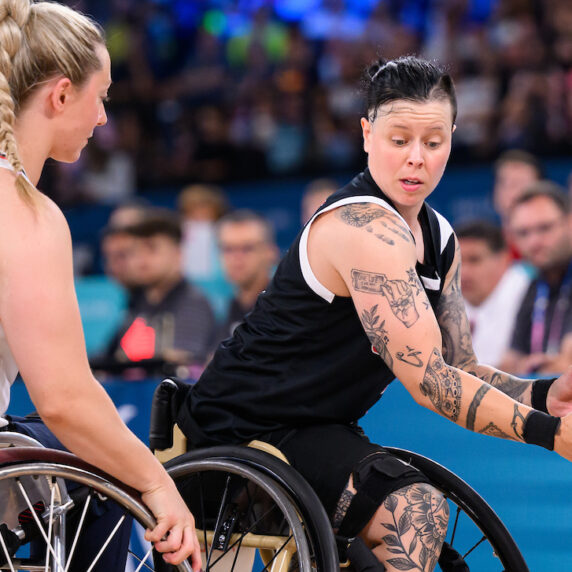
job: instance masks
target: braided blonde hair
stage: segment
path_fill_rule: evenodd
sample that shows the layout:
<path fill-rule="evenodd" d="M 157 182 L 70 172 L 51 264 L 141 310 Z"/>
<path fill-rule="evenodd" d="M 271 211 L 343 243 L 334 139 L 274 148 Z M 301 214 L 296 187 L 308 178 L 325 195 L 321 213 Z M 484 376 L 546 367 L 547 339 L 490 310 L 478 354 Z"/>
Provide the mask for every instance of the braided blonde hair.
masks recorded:
<path fill-rule="evenodd" d="M 39 86 L 53 78 L 60 76 L 69 78 L 74 86 L 81 87 L 95 71 L 102 68 L 96 49 L 105 43 L 103 31 L 98 25 L 86 16 L 66 6 L 53 2 L 32 2 L 28 0 L 0 0 L 0 149 L 17 173 L 16 186 L 24 198 L 32 203 L 37 190 L 25 176 L 14 133 L 14 126 L 17 113 Z"/>

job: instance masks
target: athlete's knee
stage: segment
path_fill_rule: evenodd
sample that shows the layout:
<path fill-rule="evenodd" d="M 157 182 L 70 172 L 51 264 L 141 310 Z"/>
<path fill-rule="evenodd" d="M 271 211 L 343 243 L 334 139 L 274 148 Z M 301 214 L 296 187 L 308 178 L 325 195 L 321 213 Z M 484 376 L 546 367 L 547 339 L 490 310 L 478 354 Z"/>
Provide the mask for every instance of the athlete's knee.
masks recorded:
<path fill-rule="evenodd" d="M 358 535 L 365 527 L 381 505 L 395 492 L 414 484 L 428 483 L 427 479 L 418 469 L 382 450 L 365 458 L 354 470 L 349 483 L 351 487 L 346 488 L 340 499 L 336 516 L 340 535 L 350 537 Z"/>
<path fill-rule="evenodd" d="M 409 532 L 428 549 L 433 550 L 439 549 L 444 541 L 449 520 L 449 507 L 446 497 L 437 489 L 429 483 L 418 482 L 408 485 L 393 492 L 385 499 L 376 514 L 386 529 L 402 536 Z"/>

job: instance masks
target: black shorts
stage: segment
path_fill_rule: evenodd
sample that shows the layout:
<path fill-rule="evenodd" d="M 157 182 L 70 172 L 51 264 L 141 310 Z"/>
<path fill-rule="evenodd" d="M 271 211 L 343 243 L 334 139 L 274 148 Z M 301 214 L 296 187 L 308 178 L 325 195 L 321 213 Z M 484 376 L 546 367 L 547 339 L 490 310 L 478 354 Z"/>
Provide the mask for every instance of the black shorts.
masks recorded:
<path fill-rule="evenodd" d="M 343 535 L 349 537 L 357 535 L 369 521 L 385 498 L 394 491 L 416 482 L 429 482 L 423 473 L 398 459 L 381 446 L 370 442 L 361 429 L 356 425 L 332 424 L 272 432 L 258 438 L 275 446 L 285 455 L 289 462 L 310 484 L 322 502 L 330 519 L 332 519 L 340 497 L 348 482 L 350 475 L 354 474 L 354 483 L 356 483 L 356 470 L 366 462 L 375 459 L 375 487 L 365 485 L 372 502 L 361 503 L 359 518 L 353 518 L 349 528 L 345 525 Z M 355 487 L 359 494 L 360 487 L 357 483 Z"/>

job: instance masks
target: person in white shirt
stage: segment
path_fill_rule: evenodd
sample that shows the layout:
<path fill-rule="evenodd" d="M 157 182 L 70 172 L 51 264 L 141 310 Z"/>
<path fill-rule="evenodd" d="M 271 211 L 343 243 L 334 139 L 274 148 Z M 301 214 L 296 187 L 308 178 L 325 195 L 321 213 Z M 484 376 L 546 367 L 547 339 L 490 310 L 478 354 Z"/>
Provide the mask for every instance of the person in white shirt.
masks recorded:
<path fill-rule="evenodd" d="M 493 223 L 485 220 L 474 220 L 455 227 L 461 251 L 461 288 L 467 314 L 471 328 L 474 352 L 479 360 L 495 367 L 499 366 L 504 353 L 509 346 L 517 313 L 530 282 L 530 273 L 524 265 L 513 261 L 501 228 Z"/>

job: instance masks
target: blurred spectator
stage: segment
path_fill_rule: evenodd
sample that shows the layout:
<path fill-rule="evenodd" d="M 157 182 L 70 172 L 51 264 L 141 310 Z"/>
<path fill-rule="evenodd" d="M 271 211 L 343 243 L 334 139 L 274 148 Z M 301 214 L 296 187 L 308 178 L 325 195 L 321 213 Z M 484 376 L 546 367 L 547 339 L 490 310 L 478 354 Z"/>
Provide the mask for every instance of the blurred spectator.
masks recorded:
<path fill-rule="evenodd" d="M 117 332 L 107 351 L 107 357 L 120 362 L 135 362 L 157 359 L 173 363 L 203 367 L 213 340 L 215 323 L 213 313 L 207 299 L 183 277 L 181 244 L 182 234 L 180 222 L 174 213 L 157 209 L 149 213 L 140 221 L 128 227 L 128 231 L 135 239 L 133 247 L 133 268 L 139 289 L 133 297 L 127 316 Z"/>
<path fill-rule="evenodd" d="M 222 340 L 232 335 L 233 330 L 246 314 L 252 310 L 259 294 L 265 289 L 269 282 L 275 265 L 278 261 L 279 253 L 274 236 L 274 230 L 270 222 L 260 215 L 250 210 L 243 209 L 231 212 L 220 219 L 217 226 L 218 232 L 218 240 L 223 267 L 227 280 L 235 287 L 235 294 L 229 305 L 228 312 L 217 336 L 218 340 Z"/>
<path fill-rule="evenodd" d="M 320 178 L 312 181 L 306 186 L 302 197 L 301 206 L 301 220 L 303 225 L 312 217 L 315 212 L 325 201 L 332 193 L 338 190 L 339 186 L 335 180 L 326 178 Z"/>
<path fill-rule="evenodd" d="M 214 185 L 196 184 L 185 187 L 178 196 L 177 205 L 182 218 L 183 232 L 183 265 L 185 275 L 192 281 L 214 280 L 221 276 L 221 269 L 218 260 L 218 252 L 215 223 L 230 209 L 226 195 L 222 189 Z"/>
<path fill-rule="evenodd" d="M 510 252 L 504 239 L 502 229 L 497 225 L 485 220 L 475 220 L 458 226 L 455 229 L 459 242 L 462 260 L 461 269 L 461 288 L 471 329 L 473 346 L 476 355 L 480 362 L 497 367 L 509 346 L 513 331 L 517 312 L 530 282 L 529 276 L 520 264 L 512 262 Z"/>
<path fill-rule="evenodd" d="M 514 203 L 509 213 L 509 228 L 516 245 L 523 256 L 538 272 L 538 278 L 531 283 L 519 310 L 510 349 L 504 357 L 500 367 L 504 371 L 519 373 L 562 373 L 572 362 L 572 355 L 566 352 L 571 344 L 572 328 L 572 219 L 570 213 L 570 202 L 564 190 L 557 185 L 548 181 L 539 181 L 531 186 Z"/>
<path fill-rule="evenodd" d="M 128 230 L 129 227 L 140 222 L 145 216 L 150 207 L 144 202 L 138 202 L 132 201 L 119 206 L 110 213 L 107 226 L 102 231 L 100 245 L 104 270 L 105 274 L 130 293 L 137 285 L 137 280 L 133 265 L 133 254 L 135 238 Z"/>
<path fill-rule="evenodd" d="M 84 168 L 79 178 L 78 186 L 85 200 L 102 204 L 116 205 L 135 195 L 136 185 L 136 178 L 133 157 L 122 146 L 117 126 L 110 116 L 108 121 L 101 131 L 96 130 L 92 139 L 86 150 Z"/>
<path fill-rule="evenodd" d="M 540 161 L 532 154 L 519 149 L 511 149 L 501 154 L 495 162 L 494 167 L 494 177 L 493 200 L 495 209 L 502 221 L 505 221 L 513 203 L 515 202 L 528 186 L 543 178 L 543 170 Z"/>

